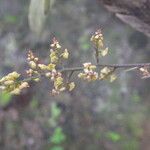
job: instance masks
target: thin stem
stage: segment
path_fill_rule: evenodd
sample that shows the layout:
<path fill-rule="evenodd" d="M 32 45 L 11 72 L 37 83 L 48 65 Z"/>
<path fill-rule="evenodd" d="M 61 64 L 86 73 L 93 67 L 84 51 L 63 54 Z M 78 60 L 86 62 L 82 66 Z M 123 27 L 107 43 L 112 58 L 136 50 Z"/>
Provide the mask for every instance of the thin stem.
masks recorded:
<path fill-rule="evenodd" d="M 150 66 L 150 63 L 138 63 L 134 64 L 97 64 L 96 67 L 113 67 L 117 69 L 120 68 L 128 68 L 135 67 L 139 68 L 147 66 Z M 60 71 L 60 72 L 71 71 L 80 71 L 84 69 L 84 67 L 74 67 L 72 68 L 65 68 L 61 70 Z"/>
<path fill-rule="evenodd" d="M 98 64 L 95 66 L 99 68 L 106 67 L 112 67 L 116 70 L 117 69 L 122 69 L 120 68 L 125 69 L 126 69 L 134 67 L 139 68 L 143 67 L 147 67 L 149 66 L 150 68 L 150 63 L 136 63 L 134 64 Z M 84 69 L 84 67 L 74 67 L 70 68 L 64 68 L 60 70 L 57 71 L 64 73 L 62 72 L 72 71 L 70 72 L 80 71 Z M 16 81 L 19 82 L 25 82 L 30 81 L 34 79 L 39 78 L 46 73 L 42 73 L 39 75 L 35 76 L 27 78 L 26 78 L 22 80 Z"/>
<path fill-rule="evenodd" d="M 94 47 L 95 53 L 95 55 L 96 63 L 99 64 L 99 57 L 98 48 Z"/>

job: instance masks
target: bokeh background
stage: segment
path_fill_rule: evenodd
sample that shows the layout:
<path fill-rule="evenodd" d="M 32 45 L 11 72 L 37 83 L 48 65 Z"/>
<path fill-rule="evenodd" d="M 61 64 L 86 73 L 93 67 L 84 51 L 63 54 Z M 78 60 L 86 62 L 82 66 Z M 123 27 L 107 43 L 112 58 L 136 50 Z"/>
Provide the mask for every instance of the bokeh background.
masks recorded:
<path fill-rule="evenodd" d="M 44 80 L 36 84 L 31 83 L 31 87 L 18 96 L 12 96 L 6 93 L 0 93 L 0 149 L 3 150 L 84 150 L 150 150 L 150 120 L 149 116 L 150 110 L 150 79 L 142 80 L 137 72 L 130 72 L 126 73 L 121 71 L 116 81 L 112 83 L 105 81 L 86 83 L 73 77 L 77 84 L 76 88 L 73 92 L 67 93 L 67 92 L 55 97 L 50 96 L 50 86 L 48 82 Z M 59 40 L 62 46 L 70 51 L 71 55 L 69 60 L 66 66 L 78 66 L 85 62 L 89 61 L 94 62 L 93 51 L 90 41 L 91 35 L 100 27 L 104 35 L 106 45 L 110 50 L 109 56 L 101 59 L 101 63 L 124 63 L 149 62 L 150 48 L 150 39 L 143 34 L 118 20 L 115 15 L 109 12 L 100 4 L 98 0 L 51 0 L 49 8 L 44 13 L 42 9 L 48 7 L 49 3 L 44 7 L 41 0 L 0 0 L 0 77 L 14 70 L 18 71 L 24 75 L 27 68 L 26 54 L 29 49 L 32 49 L 36 55 L 40 57 L 42 62 L 46 62 L 49 54 L 49 45 L 54 35 Z"/>

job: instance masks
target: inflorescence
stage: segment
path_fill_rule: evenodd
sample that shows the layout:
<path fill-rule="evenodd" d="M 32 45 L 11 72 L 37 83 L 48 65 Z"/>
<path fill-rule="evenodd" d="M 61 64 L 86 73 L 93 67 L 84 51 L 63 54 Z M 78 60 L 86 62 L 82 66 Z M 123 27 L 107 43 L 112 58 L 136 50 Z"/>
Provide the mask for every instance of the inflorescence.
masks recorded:
<path fill-rule="evenodd" d="M 54 37 L 50 46 L 49 63 L 47 64 L 40 63 L 39 58 L 35 56 L 31 50 L 29 50 L 27 57 L 29 68 L 26 72 L 28 77 L 21 80 L 20 78 L 21 74 L 14 72 L 8 74 L 0 79 L 0 89 L 6 92 L 8 92 L 12 94 L 20 94 L 23 89 L 29 87 L 29 82 L 32 81 L 39 82 L 41 78 L 43 76 L 47 78 L 52 84 L 52 88 L 50 92 L 52 95 L 56 95 L 64 91 L 72 91 L 75 87 L 75 83 L 71 81 L 70 82 L 71 75 L 72 77 L 73 72 L 78 71 L 78 78 L 88 81 L 88 82 L 98 80 L 108 80 L 112 83 L 117 77 L 115 73 L 115 70 L 121 68 L 130 68 L 130 70 L 136 69 L 140 71 L 142 75 L 142 78 L 148 78 L 150 77 L 150 73 L 148 70 L 149 65 L 150 67 L 150 63 L 140 64 L 127 64 L 121 65 L 117 64 L 111 65 L 103 65 L 99 63 L 99 58 L 107 55 L 109 51 L 107 47 L 105 49 L 104 44 L 104 39 L 100 29 L 92 35 L 91 39 L 91 43 L 92 41 L 95 52 L 95 54 L 96 64 L 92 64 L 91 62 L 87 62 L 83 63 L 83 67 L 68 68 L 64 68 L 63 65 L 64 61 L 66 61 L 69 57 L 69 53 L 67 49 L 63 49 L 59 42 Z M 66 78 L 65 75 L 70 75 Z"/>

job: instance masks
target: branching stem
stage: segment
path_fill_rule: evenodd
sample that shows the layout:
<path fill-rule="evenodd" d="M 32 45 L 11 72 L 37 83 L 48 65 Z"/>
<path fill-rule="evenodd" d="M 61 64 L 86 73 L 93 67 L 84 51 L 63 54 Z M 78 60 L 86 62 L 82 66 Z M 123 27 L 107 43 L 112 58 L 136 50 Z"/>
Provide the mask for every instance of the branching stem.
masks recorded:
<path fill-rule="evenodd" d="M 99 68 L 108 67 L 112 67 L 116 70 L 117 69 L 122 69 L 120 68 L 125 69 L 126 69 L 134 67 L 138 68 L 145 67 L 150 67 L 150 63 L 136 63 L 134 64 L 98 64 L 95 66 Z M 61 72 L 63 72 L 61 73 L 69 71 L 74 72 L 80 71 L 84 69 L 84 67 L 74 67 L 70 68 L 64 68 L 58 71 Z M 23 80 L 18 81 L 18 82 L 25 81 L 30 81 L 34 79 L 39 78 L 46 73 L 42 73 L 39 75 L 35 76 L 23 79 Z"/>
<path fill-rule="evenodd" d="M 112 67 L 116 69 L 122 68 L 125 69 L 135 67 L 139 68 L 144 67 L 145 67 L 149 66 L 150 68 L 150 63 L 137 63 L 133 64 L 98 64 L 95 66 L 99 68 L 100 67 Z M 60 71 L 60 72 L 73 71 L 80 71 L 84 69 L 84 67 L 74 67 L 72 68 L 64 68 L 61 70 Z"/>

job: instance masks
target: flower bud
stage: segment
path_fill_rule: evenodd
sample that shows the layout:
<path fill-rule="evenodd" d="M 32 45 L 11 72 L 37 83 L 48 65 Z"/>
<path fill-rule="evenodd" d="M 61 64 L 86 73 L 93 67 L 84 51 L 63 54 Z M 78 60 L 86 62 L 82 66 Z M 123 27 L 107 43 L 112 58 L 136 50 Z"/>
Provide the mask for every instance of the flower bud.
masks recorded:
<path fill-rule="evenodd" d="M 4 82 L 4 85 L 10 85 L 14 83 L 14 81 L 12 80 L 8 80 Z"/>
<path fill-rule="evenodd" d="M 32 69 L 36 69 L 36 63 L 33 61 L 31 61 L 30 60 L 29 65 Z"/>

